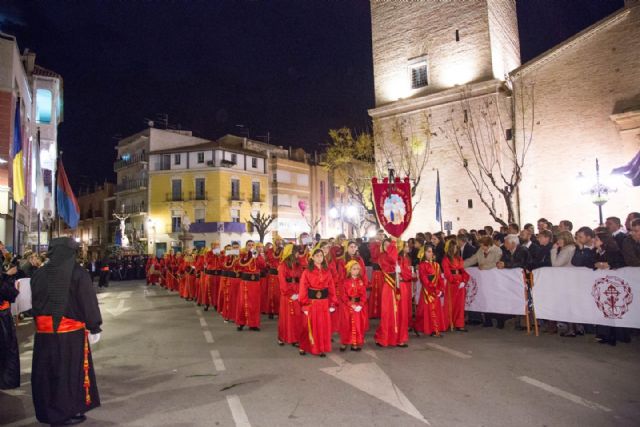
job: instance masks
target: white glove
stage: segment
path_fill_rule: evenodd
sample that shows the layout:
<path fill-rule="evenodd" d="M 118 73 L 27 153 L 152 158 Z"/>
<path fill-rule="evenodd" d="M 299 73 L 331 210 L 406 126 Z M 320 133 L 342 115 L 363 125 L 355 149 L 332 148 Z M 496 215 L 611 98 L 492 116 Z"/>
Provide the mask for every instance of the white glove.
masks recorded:
<path fill-rule="evenodd" d="M 395 271 L 397 273 L 401 273 L 401 269 L 400 265 L 396 264 Z"/>
<path fill-rule="evenodd" d="M 298 294 L 293 294 L 290 299 L 293 301 L 294 301 L 298 300 L 298 296 L 299 298 Z"/>
<path fill-rule="evenodd" d="M 99 342 L 101 337 L 101 333 L 96 333 L 98 334 L 89 334 L 88 338 L 89 342 L 91 345 L 95 344 Z"/>
<path fill-rule="evenodd" d="M 360 312 L 362 310 L 362 306 L 358 305 L 354 307 L 354 311 L 356 312 Z"/>
<path fill-rule="evenodd" d="M 336 312 L 334 311 L 336 310 L 335 307 L 330 307 L 329 310 L 330 313 Z"/>
<path fill-rule="evenodd" d="M 443 293 L 442 291 L 439 291 L 437 295 L 437 297 L 442 297 Z"/>
<path fill-rule="evenodd" d="M 463 282 L 462 281 L 459 285 L 459 289 L 461 289 L 465 287 L 465 283 Z"/>
<path fill-rule="evenodd" d="M 309 312 L 308 314 L 308 311 L 303 310 L 303 314 L 306 316 L 308 316 Z"/>

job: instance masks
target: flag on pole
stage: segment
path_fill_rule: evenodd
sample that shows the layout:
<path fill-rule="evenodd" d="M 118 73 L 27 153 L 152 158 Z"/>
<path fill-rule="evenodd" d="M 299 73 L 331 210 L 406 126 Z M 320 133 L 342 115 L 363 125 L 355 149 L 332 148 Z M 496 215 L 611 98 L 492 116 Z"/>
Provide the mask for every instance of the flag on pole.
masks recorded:
<path fill-rule="evenodd" d="M 439 177 L 439 169 L 437 172 L 436 194 L 436 220 L 437 222 L 441 222 L 442 218 L 441 205 L 440 184 Z"/>
<path fill-rule="evenodd" d="M 12 149 L 12 155 L 13 199 L 16 203 L 20 203 L 25 198 L 25 183 L 23 161 L 23 157 L 22 130 L 20 116 L 20 99 L 18 99 L 16 103 L 16 108 L 14 126 L 14 133 Z"/>
<path fill-rule="evenodd" d="M 627 165 L 620 167 L 616 168 L 611 172 L 614 174 L 621 174 L 630 179 L 633 186 L 640 186 L 640 150 L 631 161 Z"/>
<path fill-rule="evenodd" d="M 36 210 L 39 214 L 43 211 L 45 206 L 44 197 L 45 190 L 43 174 L 42 173 L 40 158 L 41 155 L 40 150 L 40 132 L 38 132 L 35 147 L 34 153 L 35 159 L 35 187 L 36 191 L 35 206 Z"/>
<path fill-rule="evenodd" d="M 57 165 L 57 174 L 56 205 L 58 212 L 58 214 L 70 228 L 76 228 L 80 218 L 78 203 L 69 183 L 67 176 L 60 158 L 59 157 Z"/>

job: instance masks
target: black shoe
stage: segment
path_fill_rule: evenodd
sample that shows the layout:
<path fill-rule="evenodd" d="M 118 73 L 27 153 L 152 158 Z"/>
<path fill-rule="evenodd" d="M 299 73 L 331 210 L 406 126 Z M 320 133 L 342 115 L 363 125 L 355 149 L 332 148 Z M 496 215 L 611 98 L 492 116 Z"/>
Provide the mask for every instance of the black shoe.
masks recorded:
<path fill-rule="evenodd" d="M 299 353 L 300 356 L 305 356 L 306 354 L 307 353 L 303 350 L 300 350 Z"/>
<path fill-rule="evenodd" d="M 252 331 L 260 331 L 260 328 L 258 327 L 250 327 L 249 329 Z"/>
<path fill-rule="evenodd" d="M 420 337 L 420 336 L 419 332 L 415 329 L 413 329 L 413 331 L 416 337 Z"/>
<path fill-rule="evenodd" d="M 274 315 L 273 314 L 269 314 L 268 317 L 270 319 L 274 319 Z"/>
<path fill-rule="evenodd" d="M 208 311 L 209 309 L 209 305 L 206 305 L 204 309 L 204 311 Z"/>
<path fill-rule="evenodd" d="M 467 332 L 469 331 L 465 328 L 455 328 L 456 331 L 461 332 Z"/>
<path fill-rule="evenodd" d="M 499 329 L 504 329 L 505 322 L 503 321 L 505 320 L 498 320 L 497 322 L 497 326 L 495 326 Z"/>
<path fill-rule="evenodd" d="M 326 357 L 326 354 L 325 353 L 321 353 L 319 356 L 319 357 L 324 358 Z"/>
<path fill-rule="evenodd" d="M 237 327 L 237 331 L 242 331 L 244 327 L 244 325 L 241 325 Z"/>
<path fill-rule="evenodd" d="M 376 342 L 376 346 L 381 347 L 383 347 L 380 343 Z"/>
<path fill-rule="evenodd" d="M 341 346 L 339 349 L 340 352 L 344 352 L 346 350 L 346 346 Z M 353 347 L 352 348 L 353 350 Z"/>
<path fill-rule="evenodd" d="M 285 343 L 283 341 L 279 340 L 277 341 L 279 346 L 284 346 Z"/>
<path fill-rule="evenodd" d="M 408 344 L 404 343 L 400 344 L 398 344 L 397 347 L 405 348 L 408 347 Z"/>
<path fill-rule="evenodd" d="M 295 347 L 298 347 L 299 345 L 297 342 L 295 343 L 290 344 Z"/>

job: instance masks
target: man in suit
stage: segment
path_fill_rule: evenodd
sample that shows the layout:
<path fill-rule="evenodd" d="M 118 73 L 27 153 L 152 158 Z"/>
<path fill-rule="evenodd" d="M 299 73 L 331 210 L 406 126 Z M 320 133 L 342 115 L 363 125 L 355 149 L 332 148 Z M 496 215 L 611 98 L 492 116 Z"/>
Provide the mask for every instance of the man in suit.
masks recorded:
<path fill-rule="evenodd" d="M 572 258 L 571 262 L 572 266 L 594 268 L 595 258 L 595 249 L 593 245 L 593 240 L 595 235 L 592 229 L 588 227 L 581 227 L 576 234 L 576 241 L 577 245 L 576 250 Z"/>
<path fill-rule="evenodd" d="M 537 235 L 538 244 L 532 244 L 529 249 L 531 258 L 531 269 L 535 269 L 543 267 L 551 267 L 551 261 L 550 255 L 553 245 L 553 236 L 551 230 L 543 230 Z"/>
<path fill-rule="evenodd" d="M 640 267 L 640 219 L 636 219 L 631 222 L 629 235 L 624 240 L 622 246 L 622 252 L 626 265 L 633 267 Z"/>
<path fill-rule="evenodd" d="M 475 254 L 477 250 L 469 241 L 468 235 L 464 234 L 459 234 L 457 237 L 459 248 L 460 246 L 460 254 L 464 261 L 468 259 Z"/>
<path fill-rule="evenodd" d="M 504 246 L 507 251 L 503 256 L 503 258 L 497 264 L 497 268 L 502 269 L 521 268 L 528 269 L 531 263 L 529 251 L 525 247 L 520 244 L 519 236 L 515 234 L 510 234 L 505 237 Z"/>
<path fill-rule="evenodd" d="M 608 217 L 605 222 L 605 226 L 612 235 L 618 244 L 618 248 L 622 248 L 622 244 L 626 236 L 626 234 L 622 228 L 621 222 L 620 218 L 616 217 Z"/>

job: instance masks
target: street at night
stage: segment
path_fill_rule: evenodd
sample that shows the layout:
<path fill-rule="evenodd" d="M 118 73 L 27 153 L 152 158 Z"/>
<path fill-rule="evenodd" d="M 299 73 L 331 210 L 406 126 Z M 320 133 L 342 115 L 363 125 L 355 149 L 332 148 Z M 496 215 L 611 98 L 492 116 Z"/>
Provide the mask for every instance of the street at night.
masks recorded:
<path fill-rule="evenodd" d="M 104 320 L 102 340 L 93 350 L 103 407 L 91 412 L 86 425 L 160 426 L 235 425 L 241 426 L 322 425 L 388 426 L 392 425 L 477 426 L 635 426 L 640 415 L 640 364 L 640 341 L 615 347 L 594 345 L 592 337 L 581 337 L 570 341 L 554 335 L 527 336 L 525 332 L 470 326 L 468 333 L 449 333 L 442 339 L 412 336 L 407 349 L 379 349 L 369 335 L 362 353 L 336 351 L 326 359 L 298 356 L 296 348 L 276 344 L 276 321 L 264 319 L 262 332 L 236 331 L 234 324 L 225 324 L 220 316 L 206 311 L 161 288 L 144 286 L 142 282 L 121 282 L 98 294 Z M 29 378 L 31 357 L 32 323 L 19 325 L 23 385 L 19 389 L 0 392 L 0 405 L 3 409 L 3 426 L 36 426 L 31 400 Z"/>

